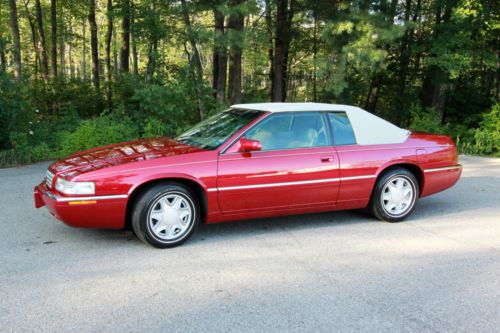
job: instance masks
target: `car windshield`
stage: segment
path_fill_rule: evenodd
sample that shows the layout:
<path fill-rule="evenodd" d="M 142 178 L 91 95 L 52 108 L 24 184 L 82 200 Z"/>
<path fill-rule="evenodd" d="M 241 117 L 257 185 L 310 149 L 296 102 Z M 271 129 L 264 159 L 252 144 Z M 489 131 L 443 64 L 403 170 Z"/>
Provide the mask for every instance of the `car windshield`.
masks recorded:
<path fill-rule="evenodd" d="M 225 142 L 230 137 L 239 130 L 250 123 L 264 113 L 262 111 L 248 110 L 239 110 L 231 109 L 213 116 L 199 123 L 176 138 L 176 141 L 189 145 L 204 149 L 212 150 L 217 148 Z"/>

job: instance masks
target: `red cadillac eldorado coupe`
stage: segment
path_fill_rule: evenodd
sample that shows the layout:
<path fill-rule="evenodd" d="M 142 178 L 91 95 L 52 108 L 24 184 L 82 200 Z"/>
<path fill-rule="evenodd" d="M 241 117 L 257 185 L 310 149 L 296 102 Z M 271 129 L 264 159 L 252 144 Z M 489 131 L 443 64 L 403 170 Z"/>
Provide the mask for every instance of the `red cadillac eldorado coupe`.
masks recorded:
<path fill-rule="evenodd" d="M 411 214 L 417 199 L 446 189 L 454 185 L 461 175 L 461 167 L 457 162 L 456 146 L 448 136 L 406 131 L 357 107 L 314 103 L 264 103 L 234 105 L 230 109 L 203 121 L 174 139 L 161 138 L 147 139 L 111 145 L 77 153 L 49 166 L 44 181 L 34 189 L 35 207 L 46 206 L 55 217 L 69 226 L 91 228 L 132 228 L 140 239 L 154 246 L 162 248 L 179 245 L 190 237 L 199 223 L 211 223 L 241 219 L 362 208 L 367 207 L 377 219 L 396 223 Z"/>

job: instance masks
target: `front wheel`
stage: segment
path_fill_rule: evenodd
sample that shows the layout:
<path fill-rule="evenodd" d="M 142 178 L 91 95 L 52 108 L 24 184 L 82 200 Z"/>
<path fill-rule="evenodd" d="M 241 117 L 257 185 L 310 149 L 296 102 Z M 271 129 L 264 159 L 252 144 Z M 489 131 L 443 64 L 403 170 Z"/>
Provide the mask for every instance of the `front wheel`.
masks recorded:
<path fill-rule="evenodd" d="M 415 206 L 416 201 L 419 195 L 419 185 L 414 175 L 406 169 L 400 168 L 391 170 L 383 175 L 377 182 L 373 191 L 369 206 L 371 214 L 378 219 L 389 222 L 397 222 L 401 221 L 411 214 Z"/>
<path fill-rule="evenodd" d="M 164 183 L 155 185 L 143 192 L 136 202 L 132 215 L 132 226 L 135 233 L 141 240 L 155 247 L 161 248 L 165 248 L 177 246 L 186 241 L 193 233 L 199 222 L 199 205 L 195 196 L 190 189 L 180 184 L 174 183 Z"/>

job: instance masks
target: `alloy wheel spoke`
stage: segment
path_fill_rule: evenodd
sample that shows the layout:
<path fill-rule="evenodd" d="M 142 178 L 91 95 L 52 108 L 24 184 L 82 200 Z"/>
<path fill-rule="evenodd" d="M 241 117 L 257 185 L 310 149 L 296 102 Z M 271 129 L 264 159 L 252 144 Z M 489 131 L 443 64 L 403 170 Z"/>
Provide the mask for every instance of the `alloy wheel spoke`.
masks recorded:
<path fill-rule="evenodd" d="M 158 222 L 157 224 L 153 226 L 153 230 L 157 235 L 166 230 L 167 228 L 166 224 L 162 222 Z"/>
<path fill-rule="evenodd" d="M 150 216 L 153 219 L 159 222 L 162 222 L 163 220 L 163 215 L 162 211 L 153 211 Z"/>
<path fill-rule="evenodd" d="M 184 209 L 179 212 L 179 219 L 183 224 L 185 219 L 185 218 L 189 216 L 190 215 L 190 211 Z"/>
<path fill-rule="evenodd" d="M 180 225 L 176 224 L 172 224 L 174 225 L 171 225 L 168 231 L 168 235 L 171 237 L 173 237 L 182 232 L 183 230 L 183 229 Z M 177 234 L 176 232 L 178 229 L 179 231 Z"/>

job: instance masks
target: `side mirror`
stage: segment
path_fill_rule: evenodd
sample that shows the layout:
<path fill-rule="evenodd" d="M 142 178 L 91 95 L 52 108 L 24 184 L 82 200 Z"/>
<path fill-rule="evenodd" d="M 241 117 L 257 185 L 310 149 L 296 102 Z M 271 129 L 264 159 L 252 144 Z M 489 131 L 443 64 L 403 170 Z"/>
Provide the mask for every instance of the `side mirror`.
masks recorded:
<path fill-rule="evenodd" d="M 251 140 L 244 137 L 242 137 L 239 141 L 240 146 L 238 150 L 239 152 L 243 152 L 260 151 L 262 148 L 260 141 L 256 140 Z"/>

